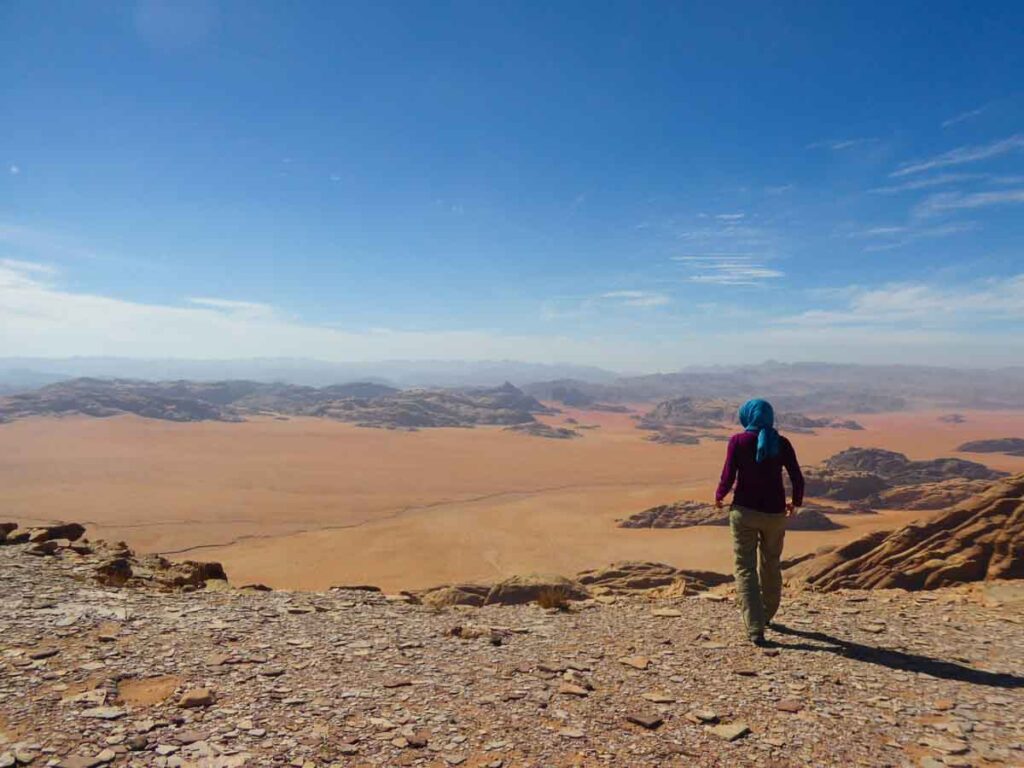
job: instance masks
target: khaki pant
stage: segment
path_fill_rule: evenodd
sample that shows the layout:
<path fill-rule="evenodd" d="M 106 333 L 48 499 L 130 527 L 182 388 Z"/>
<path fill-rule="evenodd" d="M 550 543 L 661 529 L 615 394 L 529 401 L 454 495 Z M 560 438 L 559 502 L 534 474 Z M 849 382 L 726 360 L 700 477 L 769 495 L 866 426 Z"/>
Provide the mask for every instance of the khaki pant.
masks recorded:
<path fill-rule="evenodd" d="M 768 514 L 749 508 L 733 505 L 730 511 L 730 527 L 732 532 L 735 561 L 735 577 L 738 602 L 749 636 L 754 637 L 764 632 L 766 623 L 772 621 L 781 601 L 782 579 L 780 563 L 786 527 L 786 516 L 782 514 Z"/>

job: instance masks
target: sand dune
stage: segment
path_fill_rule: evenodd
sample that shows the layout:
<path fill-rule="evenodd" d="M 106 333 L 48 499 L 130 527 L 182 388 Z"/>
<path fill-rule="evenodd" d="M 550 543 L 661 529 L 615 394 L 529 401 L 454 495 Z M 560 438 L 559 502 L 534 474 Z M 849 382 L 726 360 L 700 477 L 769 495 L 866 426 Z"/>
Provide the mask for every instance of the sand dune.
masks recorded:
<path fill-rule="evenodd" d="M 338 583 L 371 582 L 389 589 L 422 587 L 446 581 L 480 579 L 533 570 L 572 572 L 624 558 L 658 559 L 682 567 L 729 570 L 731 555 L 727 529 L 629 530 L 616 527 L 615 520 L 652 505 L 680 498 L 711 499 L 724 445 L 708 440 L 697 446 L 664 446 L 645 442 L 627 415 L 566 409 L 544 421 L 559 425 L 566 417 L 601 426 L 570 442 L 505 433 L 499 428 L 439 429 L 408 433 L 366 429 L 320 419 L 256 420 L 240 424 L 160 422 L 133 417 L 32 419 L 0 426 L 0 503 L 4 517 L 24 521 L 63 519 L 89 521 L 94 536 L 128 539 L 139 549 L 221 560 L 235 582 L 260 581 L 276 587 L 321 588 Z M 955 447 L 968 440 L 1024 433 L 1024 413 L 967 412 L 965 424 L 940 423 L 938 411 L 857 417 L 866 431 L 827 430 L 793 437 L 803 463 L 815 463 L 850 444 L 899 450 L 916 459 L 956 454 Z M 878 516 L 844 517 L 845 530 L 789 533 L 789 554 L 851 539 L 869 530 L 904 522 L 914 513 L 884 512 Z M 1024 472 L 1024 457 L 985 455 L 984 462 L 998 469 Z"/>

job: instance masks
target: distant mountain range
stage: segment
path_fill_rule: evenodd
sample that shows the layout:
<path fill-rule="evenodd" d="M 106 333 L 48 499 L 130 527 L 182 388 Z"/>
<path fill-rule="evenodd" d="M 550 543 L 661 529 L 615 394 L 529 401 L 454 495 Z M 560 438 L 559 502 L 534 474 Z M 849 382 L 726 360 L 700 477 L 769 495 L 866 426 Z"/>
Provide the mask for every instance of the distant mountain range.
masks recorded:
<path fill-rule="evenodd" d="M 459 390 L 421 389 L 402 390 L 369 381 L 320 388 L 246 381 L 198 382 L 186 381 L 151 382 L 138 380 L 79 378 L 0 398 L 0 422 L 35 416 L 83 415 L 101 417 L 129 414 L 150 418 L 182 422 L 201 421 L 237 422 L 254 415 L 323 417 L 370 427 L 416 429 L 422 427 L 464 427 L 487 424 L 508 426 L 535 423 L 534 413 L 547 413 L 551 410 L 509 383 L 493 388 L 467 388 Z"/>
<path fill-rule="evenodd" d="M 525 385 L 523 390 L 538 398 L 578 406 L 594 403 L 652 402 L 684 396 L 696 399 L 724 399 L 741 401 L 752 396 L 767 397 L 779 410 L 818 413 L 866 413 L 898 411 L 916 407 L 960 408 L 1024 408 L 1024 367 L 997 369 L 959 369 L 916 366 L 880 366 L 801 363 L 787 364 L 770 362 L 759 365 L 689 369 L 678 372 L 622 377 L 610 382 L 598 382 L 579 379 L 559 379 Z"/>
<path fill-rule="evenodd" d="M 752 396 L 769 397 L 780 411 L 842 414 L 898 411 L 917 407 L 956 408 L 1024 408 L 1024 366 L 1000 369 L 962 369 L 916 366 L 841 365 L 821 363 L 764 363 L 745 366 L 688 368 L 677 372 L 624 376 L 596 367 L 527 363 L 515 361 L 387 361 L 371 363 L 338 363 L 301 359 L 199 360 L 151 360 L 85 357 L 60 359 L 28 358 L 0 358 L 0 395 L 27 391 L 50 384 L 80 377 L 158 381 L 186 380 L 196 383 L 234 381 L 281 384 L 321 388 L 351 382 L 385 385 L 397 389 L 420 388 L 436 389 L 498 386 L 508 381 L 535 398 L 577 407 L 597 407 L 626 403 L 652 403 L 679 397 L 741 401 Z"/>

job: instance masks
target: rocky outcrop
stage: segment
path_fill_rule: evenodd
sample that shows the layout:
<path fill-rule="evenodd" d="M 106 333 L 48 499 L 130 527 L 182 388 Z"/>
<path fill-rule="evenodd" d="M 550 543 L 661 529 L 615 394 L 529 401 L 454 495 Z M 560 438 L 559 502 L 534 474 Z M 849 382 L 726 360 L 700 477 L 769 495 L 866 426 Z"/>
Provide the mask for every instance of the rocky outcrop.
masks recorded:
<path fill-rule="evenodd" d="M 533 574 L 511 577 L 495 584 L 490 588 L 483 605 L 518 605 L 540 601 L 545 594 L 556 594 L 564 600 L 583 600 L 589 598 L 590 594 L 580 583 L 558 575 Z"/>
<path fill-rule="evenodd" d="M 955 450 L 962 452 L 985 453 L 1001 453 L 1013 456 L 1024 456 L 1024 438 L 1006 438 L 970 441 L 962 444 Z"/>
<path fill-rule="evenodd" d="M 832 499 L 840 501 L 857 501 L 869 498 L 888 487 L 886 481 L 877 475 L 869 472 L 836 470 L 816 467 L 803 468 L 805 483 L 805 492 L 807 496 Z"/>
<path fill-rule="evenodd" d="M 638 561 L 622 561 L 602 568 L 580 572 L 576 580 L 596 595 L 607 594 L 618 595 L 642 592 L 671 590 L 674 596 L 682 597 L 686 594 L 705 591 L 713 587 L 732 581 L 732 576 L 714 572 L 679 569 L 663 563 Z"/>
<path fill-rule="evenodd" d="M 715 428 L 736 422 L 737 404 L 729 401 L 683 397 L 662 401 L 638 420 L 637 426 L 642 429 L 662 429 L 668 427 L 684 427 Z"/>
<path fill-rule="evenodd" d="M 728 521 L 728 510 L 716 508 L 712 503 L 683 500 L 649 508 L 620 521 L 618 527 L 627 528 L 682 528 L 699 525 L 725 525 Z"/>
<path fill-rule="evenodd" d="M 876 532 L 806 561 L 787 572 L 790 579 L 824 591 L 845 588 L 873 588 L 932 589 L 957 583 L 994 579 L 1024 578 L 1024 478 L 1023 474 L 996 483 L 986 491 L 949 510 L 891 532 Z"/>
<path fill-rule="evenodd" d="M 220 563 L 193 561 L 174 562 L 157 555 L 137 555 L 123 542 L 90 541 L 83 538 L 86 528 L 78 523 L 61 523 L 25 529 L 19 529 L 16 523 L 2 523 L 0 527 L 0 544 L 15 545 L 27 545 L 25 553 L 43 557 L 68 558 L 77 567 L 90 572 L 93 578 L 104 586 L 119 587 L 125 586 L 152 587 L 162 590 L 194 590 L 216 582 L 227 584 L 227 575 Z"/>
<path fill-rule="evenodd" d="M 983 491 L 992 485 L 990 481 L 979 480 L 952 479 L 939 482 L 897 487 L 880 491 L 871 497 L 871 504 L 882 508 L 908 510 L 934 510 L 950 508 Z"/>
<path fill-rule="evenodd" d="M 650 528 L 675 529 L 701 525 L 725 526 L 729 524 L 729 511 L 727 507 L 720 509 L 709 503 L 694 501 L 679 501 L 669 504 L 656 506 L 635 514 L 619 522 L 619 527 L 628 528 Z M 787 530 L 811 530 L 818 531 L 839 529 L 845 527 L 831 520 L 826 513 L 835 511 L 830 508 L 814 505 L 798 509 L 796 513 L 787 519 Z"/>
<path fill-rule="evenodd" d="M 891 507 L 900 505 L 891 502 L 897 498 L 913 499 L 931 497 L 922 504 L 936 504 L 944 492 L 949 500 L 963 498 L 952 484 L 943 488 L 933 487 L 938 483 L 973 481 L 984 483 L 1005 477 L 1007 473 L 991 469 L 980 463 L 954 458 L 913 461 L 903 454 L 882 449 L 853 447 L 840 452 L 825 460 L 821 466 L 804 468 L 806 495 L 843 501 L 864 501 L 875 506 Z M 912 492 L 884 495 L 891 490 L 927 484 L 932 487 L 921 489 L 920 493 Z M 911 509 L 935 508 L 926 506 L 910 506 Z M 960 486 L 960 493 L 965 492 L 968 486 Z"/>
<path fill-rule="evenodd" d="M 890 486 L 906 485 L 939 481 L 957 478 L 984 480 L 993 480 L 1007 476 L 1007 473 L 991 469 L 983 464 L 956 458 L 941 458 L 929 460 L 913 461 L 901 453 L 881 449 L 852 447 L 834 455 L 824 462 L 825 467 L 834 471 L 857 471 L 871 473 L 883 478 Z"/>
<path fill-rule="evenodd" d="M 504 428 L 508 431 L 539 437 L 551 439 L 570 439 L 577 438 L 582 436 L 578 429 L 552 426 L 540 422 L 532 421 L 530 423 L 520 424 Z"/>

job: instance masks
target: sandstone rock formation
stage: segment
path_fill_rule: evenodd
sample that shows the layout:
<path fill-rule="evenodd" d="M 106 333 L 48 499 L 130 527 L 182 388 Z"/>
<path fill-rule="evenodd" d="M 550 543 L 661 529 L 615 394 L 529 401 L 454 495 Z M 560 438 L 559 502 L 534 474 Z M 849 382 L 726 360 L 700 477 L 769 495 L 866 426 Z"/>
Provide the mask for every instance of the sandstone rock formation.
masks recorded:
<path fill-rule="evenodd" d="M 684 528 L 699 525 L 716 525 L 723 526 L 729 524 L 729 508 L 718 509 L 711 503 L 692 501 L 678 501 L 670 504 L 656 506 L 635 514 L 619 522 L 619 527 L 628 528 L 658 528 L 667 529 Z M 801 508 L 793 515 L 787 519 L 787 530 L 834 530 L 845 527 L 829 519 L 826 515 L 833 509 L 815 505 Z"/>
<path fill-rule="evenodd" d="M 992 485 L 991 481 L 982 480 L 951 479 L 939 482 L 904 486 L 883 490 L 873 495 L 870 500 L 871 503 L 882 508 L 908 510 L 934 510 L 950 508 L 969 498 L 982 492 Z"/>
<path fill-rule="evenodd" d="M 788 572 L 790 578 L 821 590 L 848 588 L 875 588 L 932 589 L 958 583 L 982 580 L 1024 578 L 1024 478 L 1024 473 L 995 483 L 986 491 L 949 510 L 891 532 L 876 532 L 801 563 Z"/>
<path fill-rule="evenodd" d="M 706 571 L 679 569 L 663 563 L 635 561 L 622 561 L 602 568 L 580 572 L 577 577 L 578 582 L 597 595 L 607 594 L 614 595 L 634 594 L 640 592 L 648 592 L 651 596 L 662 595 L 669 591 L 676 597 L 705 591 L 713 587 L 732 581 L 732 576 Z"/>
<path fill-rule="evenodd" d="M 955 450 L 965 452 L 988 453 L 1002 453 L 1013 456 L 1024 456 L 1024 438 L 1009 437 L 1005 438 L 971 441 L 962 444 Z"/>
<path fill-rule="evenodd" d="M 523 424 L 519 424 L 505 428 L 505 431 L 510 431 L 550 439 L 569 439 L 582 437 L 581 433 L 577 430 L 585 427 L 577 425 L 577 428 L 561 427 L 551 426 L 540 422 L 532 421 L 529 423 Z"/>
<path fill-rule="evenodd" d="M 1003 477 L 1008 473 L 991 469 L 980 463 L 954 458 L 913 461 L 903 454 L 881 449 L 853 447 L 840 452 L 825 460 L 821 466 L 804 468 L 806 495 L 843 501 L 862 501 L 875 506 L 901 506 L 897 503 L 885 503 L 882 495 L 890 489 L 911 486 L 922 486 L 920 490 L 886 496 L 891 501 L 897 499 L 921 499 L 920 504 L 937 503 L 943 493 L 948 498 L 963 498 L 960 494 L 966 492 L 969 486 L 948 485 L 941 488 L 930 486 L 935 483 L 972 481 L 987 482 Z M 916 509 L 933 508 L 925 506 L 907 506 Z"/>

